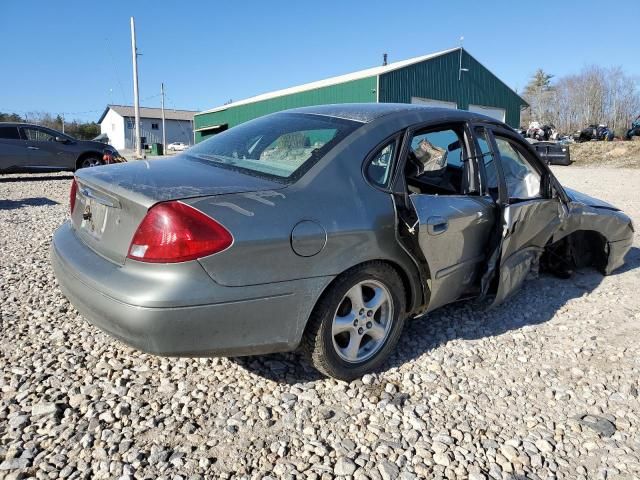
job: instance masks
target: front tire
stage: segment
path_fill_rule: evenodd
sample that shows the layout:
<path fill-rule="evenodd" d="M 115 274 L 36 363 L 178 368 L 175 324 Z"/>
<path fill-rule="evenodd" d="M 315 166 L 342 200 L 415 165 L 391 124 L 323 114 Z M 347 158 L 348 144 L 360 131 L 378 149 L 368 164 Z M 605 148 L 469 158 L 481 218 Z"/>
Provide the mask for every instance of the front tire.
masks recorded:
<path fill-rule="evenodd" d="M 83 159 L 79 162 L 78 168 L 88 168 L 96 166 L 99 166 L 104 164 L 102 160 L 97 157 L 94 156 L 90 156 Z"/>
<path fill-rule="evenodd" d="M 402 331 L 406 313 L 404 285 L 397 272 L 390 266 L 382 262 L 372 262 L 354 268 L 341 275 L 320 298 L 311 315 L 304 335 L 303 346 L 309 360 L 315 368 L 326 375 L 342 380 L 349 381 L 359 377 L 379 367 L 396 345 Z"/>

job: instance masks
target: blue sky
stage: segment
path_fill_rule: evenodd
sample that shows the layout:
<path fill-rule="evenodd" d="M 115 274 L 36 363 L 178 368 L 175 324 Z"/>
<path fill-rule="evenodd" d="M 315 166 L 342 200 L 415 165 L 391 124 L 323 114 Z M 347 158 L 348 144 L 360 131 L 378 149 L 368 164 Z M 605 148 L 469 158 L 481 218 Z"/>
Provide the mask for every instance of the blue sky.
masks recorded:
<path fill-rule="evenodd" d="M 640 76 L 637 29 L 640 18 L 640 2 L 633 0 L 617 3 L 584 0 L 548 2 L 470 1 L 347 1 L 191 2 L 111 0 L 103 3 L 81 1 L 0 1 L 0 111 L 21 113 L 33 111 L 66 112 L 66 117 L 95 121 L 107 103 L 132 103 L 132 84 L 129 17 L 135 15 L 140 56 L 139 63 L 140 95 L 143 106 L 158 106 L 160 83 L 165 82 L 168 107 L 202 110 L 264 92 L 379 65 L 384 51 L 395 61 L 456 46 L 462 34 L 465 48 L 513 88 L 521 89 L 538 66 L 557 76 L 578 72 L 584 65 L 621 66 L 629 74 Z"/>

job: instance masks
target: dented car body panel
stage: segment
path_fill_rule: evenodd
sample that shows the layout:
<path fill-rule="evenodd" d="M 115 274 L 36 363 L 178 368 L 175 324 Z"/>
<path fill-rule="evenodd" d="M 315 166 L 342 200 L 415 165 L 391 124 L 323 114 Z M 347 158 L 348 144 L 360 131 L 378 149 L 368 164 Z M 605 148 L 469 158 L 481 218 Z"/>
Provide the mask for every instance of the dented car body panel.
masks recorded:
<path fill-rule="evenodd" d="M 624 257 L 632 245 L 634 232 L 631 220 L 626 214 L 607 203 L 582 194 L 578 197 L 574 192 L 569 192 L 572 199 L 568 204 L 568 213 L 560 228 L 554 232 L 552 241 L 556 242 L 574 233 L 583 231 L 596 232 L 606 241 L 606 261 L 601 272 L 609 275 L 624 263 Z"/>
<path fill-rule="evenodd" d="M 537 263 L 543 252 L 546 245 L 553 234 L 560 226 L 562 222 L 560 217 L 562 209 L 558 198 L 543 200 L 535 200 L 507 206 L 504 211 L 502 240 L 499 247 L 500 255 L 500 265 L 498 271 L 498 287 L 493 302 L 494 306 L 501 303 L 521 286 L 527 275 Z"/>
<path fill-rule="evenodd" d="M 459 196 L 454 199 L 444 196 L 420 195 L 413 194 L 410 198 L 419 219 L 419 244 L 430 270 L 430 294 L 428 312 L 456 300 L 470 287 L 476 279 L 479 268 L 485 260 L 485 247 L 477 238 L 488 238 L 490 231 L 495 224 L 495 211 L 490 198 Z"/>
<path fill-rule="evenodd" d="M 309 107 L 271 115 L 255 121 L 334 122 L 347 133 L 321 155 L 311 153 L 300 174 L 281 178 L 266 169 L 248 172 L 244 156 L 217 158 L 200 155 L 209 140 L 171 159 L 136 162 L 77 171 L 77 204 L 70 220 L 55 233 L 51 251 L 52 263 L 62 291 L 90 322 L 132 346 L 152 353 L 170 355 L 239 355 L 291 350 L 298 346 L 314 306 L 333 281 L 349 269 L 373 261 L 383 261 L 394 267 L 404 282 L 408 316 L 415 317 L 460 299 L 488 297 L 495 306 L 513 294 L 551 251 L 571 263 L 589 248 L 587 265 L 596 264 L 607 274 L 619 267 L 632 242 L 633 228 L 628 217 L 609 205 L 560 186 L 546 165 L 524 141 L 517 144 L 540 177 L 540 195 L 529 200 L 509 200 L 500 153 L 491 141 L 497 169 L 497 186 L 492 186 L 473 128 L 479 125 L 500 136 L 506 127 L 493 119 L 469 112 L 397 104 L 356 104 Z M 233 235 L 233 245 L 215 254 L 180 263 L 148 264 L 126 256 L 135 230 L 155 204 L 178 200 L 220 223 Z M 430 150 L 453 159 L 445 176 L 430 171 L 427 181 L 408 179 L 407 166 L 413 136 L 436 131 L 431 140 L 445 142 Z M 101 226 L 93 228 L 88 217 L 100 211 Z M 220 134 L 221 141 L 241 131 L 235 128 Z M 308 140 L 299 150 L 312 151 Z M 381 161 L 378 153 L 385 149 L 388 155 Z M 252 138 L 253 148 L 262 141 Z"/>

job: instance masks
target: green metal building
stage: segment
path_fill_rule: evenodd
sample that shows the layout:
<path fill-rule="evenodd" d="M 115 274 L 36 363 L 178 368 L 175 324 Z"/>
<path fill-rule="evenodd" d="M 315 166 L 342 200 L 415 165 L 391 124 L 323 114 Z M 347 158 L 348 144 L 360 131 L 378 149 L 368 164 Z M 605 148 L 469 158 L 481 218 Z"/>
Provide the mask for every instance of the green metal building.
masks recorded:
<path fill-rule="evenodd" d="M 249 120 L 271 113 L 292 108 L 323 104 L 381 102 L 416 103 L 434 106 L 463 109 L 483 113 L 503 121 L 514 127 L 520 126 L 520 110 L 529 105 L 519 95 L 462 48 L 455 48 L 327 79 L 260 95 L 218 107 L 196 114 L 194 120 L 196 142 Z"/>

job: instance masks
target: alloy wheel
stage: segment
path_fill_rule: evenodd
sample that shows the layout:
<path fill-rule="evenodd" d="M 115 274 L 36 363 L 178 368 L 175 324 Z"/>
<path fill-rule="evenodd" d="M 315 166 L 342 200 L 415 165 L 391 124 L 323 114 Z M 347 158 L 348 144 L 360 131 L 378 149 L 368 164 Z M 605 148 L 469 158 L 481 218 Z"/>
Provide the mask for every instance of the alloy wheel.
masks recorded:
<path fill-rule="evenodd" d="M 366 280 L 358 283 L 346 292 L 335 313 L 332 325 L 332 332 L 333 345 L 338 356 L 343 360 L 350 363 L 358 363 L 363 362 L 375 355 L 383 346 L 391 330 L 393 319 L 393 303 L 391 295 L 386 286 L 377 280 Z"/>
<path fill-rule="evenodd" d="M 91 157 L 93 158 L 88 158 L 82 161 L 82 168 L 87 168 L 102 165 L 102 163 L 99 159 L 95 158 Z"/>

